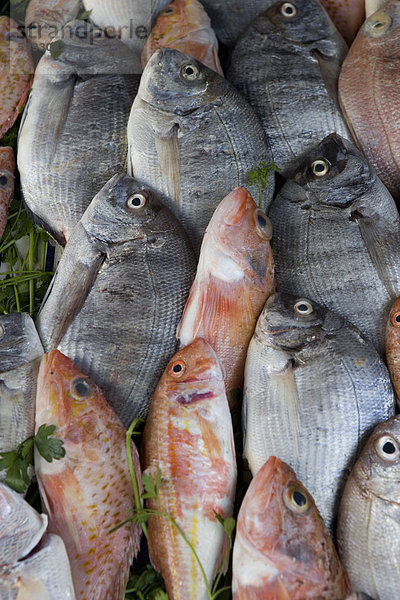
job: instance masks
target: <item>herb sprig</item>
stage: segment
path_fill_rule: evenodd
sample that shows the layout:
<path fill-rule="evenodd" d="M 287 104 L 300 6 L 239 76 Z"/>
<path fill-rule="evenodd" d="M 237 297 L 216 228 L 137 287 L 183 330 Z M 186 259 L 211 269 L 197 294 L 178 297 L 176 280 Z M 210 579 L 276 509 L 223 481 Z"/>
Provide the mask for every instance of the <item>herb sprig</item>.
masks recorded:
<path fill-rule="evenodd" d="M 259 205 L 262 209 L 262 189 L 266 187 L 268 182 L 269 176 L 271 172 L 277 172 L 280 170 L 277 166 L 273 160 L 268 166 L 265 161 L 261 161 L 258 165 L 254 170 L 248 172 L 248 179 L 249 185 L 258 184 L 259 192 Z"/>

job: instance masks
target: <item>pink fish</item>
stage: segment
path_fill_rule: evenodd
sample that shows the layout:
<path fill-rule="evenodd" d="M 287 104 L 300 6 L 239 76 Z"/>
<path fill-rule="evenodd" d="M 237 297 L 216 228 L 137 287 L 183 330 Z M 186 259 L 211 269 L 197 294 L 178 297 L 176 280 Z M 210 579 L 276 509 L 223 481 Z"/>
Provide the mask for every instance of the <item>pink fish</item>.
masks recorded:
<path fill-rule="evenodd" d="M 8 211 L 9 207 L 13 199 L 14 193 L 14 173 L 16 167 L 14 153 L 12 147 L 0 147 L 0 239 L 6 226 Z"/>
<path fill-rule="evenodd" d="M 350 46 L 365 18 L 365 0 L 320 0 L 321 3 L 327 11 L 338 29 L 348 44 Z"/>

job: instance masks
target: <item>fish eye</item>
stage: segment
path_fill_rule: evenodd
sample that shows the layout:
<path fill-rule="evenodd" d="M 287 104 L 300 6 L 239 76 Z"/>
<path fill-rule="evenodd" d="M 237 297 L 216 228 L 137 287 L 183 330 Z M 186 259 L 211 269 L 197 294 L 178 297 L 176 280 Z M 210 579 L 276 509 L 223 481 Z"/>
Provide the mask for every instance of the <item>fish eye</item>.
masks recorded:
<path fill-rule="evenodd" d="M 367 33 L 368 33 L 373 37 L 379 37 L 385 33 L 388 30 L 392 23 L 392 19 L 389 15 L 382 11 L 377 11 L 366 20 L 364 27 Z"/>
<path fill-rule="evenodd" d="M 396 328 L 400 327 L 400 311 L 396 311 L 391 317 L 391 321 L 392 325 L 396 327 Z"/>
<path fill-rule="evenodd" d="M 285 502 L 289 509 L 298 513 L 303 514 L 308 511 L 311 505 L 308 494 L 305 489 L 301 486 L 297 484 L 289 484 L 286 488 L 284 492 L 284 498 Z"/>
<path fill-rule="evenodd" d="M 6 41 L 14 41 L 19 39 L 22 37 L 19 31 L 19 30 L 15 29 L 15 28 L 5 32 L 4 37 Z"/>
<path fill-rule="evenodd" d="M 311 165 L 311 169 L 314 175 L 320 177 L 325 175 L 329 172 L 330 166 L 329 162 L 323 159 L 319 159 L 314 161 Z"/>
<path fill-rule="evenodd" d="M 313 311 L 313 307 L 311 303 L 307 300 L 305 299 L 298 299 L 294 305 L 294 311 L 299 314 L 302 315 L 308 315 L 312 313 Z"/>
<path fill-rule="evenodd" d="M 181 73 L 184 78 L 190 81 L 196 80 L 199 75 L 199 70 L 196 65 L 190 63 L 184 65 L 181 70 Z"/>
<path fill-rule="evenodd" d="M 284 2 L 281 6 L 280 10 L 281 14 L 285 17 L 292 17 L 296 16 L 297 13 L 297 9 L 295 5 L 289 2 Z"/>
<path fill-rule="evenodd" d="M 7 185 L 8 181 L 8 177 L 6 175 L 2 174 L 1 176 L 0 174 L 0 185 L 4 186 Z"/>
<path fill-rule="evenodd" d="M 265 215 L 261 209 L 257 209 L 255 214 L 256 224 L 257 233 L 262 237 L 268 240 L 272 239 L 272 224 L 269 218 Z"/>
<path fill-rule="evenodd" d="M 174 11 L 173 7 L 167 7 L 163 12 L 163 14 L 170 14 L 174 12 Z"/>
<path fill-rule="evenodd" d="M 185 363 L 181 360 L 176 360 L 171 366 L 169 373 L 172 377 L 177 379 L 183 376 L 184 373 L 186 369 L 186 367 Z"/>
<path fill-rule="evenodd" d="M 379 457 L 386 462 L 393 462 L 397 461 L 400 457 L 400 450 L 397 441 L 388 434 L 383 434 L 375 443 L 375 449 Z"/>
<path fill-rule="evenodd" d="M 93 392 L 93 387 L 89 381 L 84 378 L 80 377 L 72 381 L 71 387 L 71 393 L 74 398 L 79 400 L 80 399 L 87 398 Z"/>
<path fill-rule="evenodd" d="M 130 209 L 137 209 L 143 207 L 146 203 L 146 198 L 143 194 L 137 193 L 132 195 L 128 198 L 126 202 L 126 206 Z"/>

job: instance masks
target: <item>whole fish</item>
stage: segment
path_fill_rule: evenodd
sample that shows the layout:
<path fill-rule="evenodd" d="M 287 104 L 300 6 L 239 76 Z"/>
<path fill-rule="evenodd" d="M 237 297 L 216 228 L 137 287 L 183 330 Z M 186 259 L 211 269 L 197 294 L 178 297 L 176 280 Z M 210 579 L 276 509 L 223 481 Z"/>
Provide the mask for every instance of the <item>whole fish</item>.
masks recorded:
<path fill-rule="evenodd" d="M 83 0 L 83 5 L 86 11 L 90 11 L 90 18 L 94 23 L 108 31 L 108 34 L 121 40 L 139 56 L 141 53 L 146 40 L 150 32 L 154 20 L 160 11 L 171 2 L 169 0 Z"/>
<path fill-rule="evenodd" d="M 32 57 L 26 39 L 23 34 L 18 28 L 18 24 L 7 16 L 2 15 L 0 19 L 0 128 L 0 138 L 10 129 L 18 117 L 26 101 L 31 87 L 34 69 Z"/>
<path fill-rule="evenodd" d="M 6 567 L 0 565 L 0 600 L 75 600 L 75 596 L 68 557 L 63 541 L 59 536 L 52 534 L 45 534 L 33 552 L 23 560 Z"/>
<path fill-rule="evenodd" d="M 133 103 L 128 125 L 128 170 L 140 183 L 154 187 L 184 226 L 195 249 L 199 251 L 204 232 L 218 203 L 236 186 L 248 183 L 248 173 L 261 162 L 271 163 L 271 155 L 259 121 L 251 108 L 241 96 L 224 78 L 193 58 L 174 49 L 164 48 L 156 51 L 145 67 L 136 99 Z M 268 185 L 263 188 L 265 207 L 269 205 L 273 191 L 274 175 L 272 171 Z M 255 183 L 249 189 L 252 194 L 258 193 L 258 187 Z"/>
<path fill-rule="evenodd" d="M 142 65 L 145 66 L 153 53 L 160 47 L 168 47 L 177 49 L 186 54 L 192 56 L 222 76 L 223 74 L 218 55 L 218 42 L 211 25 L 210 20 L 201 3 L 197 0 L 174 0 L 160 13 L 154 26 L 147 40 L 142 53 Z"/>
<path fill-rule="evenodd" d="M 0 239 L 3 234 L 7 221 L 8 210 L 14 196 L 14 173 L 16 167 L 14 153 L 12 147 L 0 147 Z"/>
<path fill-rule="evenodd" d="M 277 2 L 254 20 L 238 41 L 233 51 L 227 78 L 249 102 L 260 118 L 272 150 L 273 159 L 284 177 L 288 178 L 308 151 L 330 133 L 335 132 L 345 137 L 350 137 L 337 101 L 337 84 L 341 64 L 347 52 L 347 46 L 318 0 L 293 0 L 293 2 Z"/>
<path fill-rule="evenodd" d="M 56 348 L 74 360 L 77 366 L 98 384 L 127 428 L 136 417 L 145 417 L 157 382 L 177 346 L 175 334 L 195 272 L 195 260 L 187 237 L 178 222 L 152 191 L 139 185 L 135 180 L 126 175 L 115 175 L 95 197 L 71 236 L 59 264 L 48 296 L 37 318 L 37 327 L 46 351 Z"/>
<path fill-rule="evenodd" d="M 35 450 L 35 467 L 41 498 L 49 520 L 48 532 L 58 534 L 64 541 L 70 562 L 73 581 L 77 600 L 123 600 L 130 566 L 139 549 L 140 527 L 129 522 L 112 532 L 113 528 L 132 516 L 134 506 L 133 491 L 126 453 L 126 430 L 96 385 L 75 367 L 72 361 L 56 350 L 43 356 L 38 379 L 38 391 L 36 403 L 36 428 L 45 423 L 57 425 L 56 436 L 63 440 L 66 453 L 65 457 L 49 463 Z M 131 450 L 136 477 L 140 482 L 140 468 L 137 450 L 132 443 Z"/>
<path fill-rule="evenodd" d="M 222 373 L 217 357 L 205 340 L 197 339 L 190 345 L 178 351 L 169 363 L 156 389 L 144 431 L 142 459 L 143 468 L 156 480 L 158 470 L 161 470 L 161 485 L 159 490 L 158 501 L 176 522 L 191 543 L 202 565 L 210 587 L 219 568 L 227 564 L 228 538 L 223 528 L 216 518 L 215 512 L 224 518 L 232 515 L 236 478 L 236 465 L 232 426 Z M 152 516 L 148 522 L 148 540 L 151 562 L 164 578 L 170 600 L 208 599 L 206 585 L 196 559 L 182 536 L 166 517 Z M 156 502 L 149 501 L 150 508 L 156 508 Z"/>
<path fill-rule="evenodd" d="M 366 0 L 320 0 L 325 9 L 326 9 L 332 20 L 344 38 L 347 44 L 350 46 L 365 18 L 365 4 Z"/>
<path fill-rule="evenodd" d="M 400 399 L 400 298 L 397 298 L 392 305 L 386 327 L 386 346 L 385 351 L 386 361 L 395 393 L 398 399 Z"/>
<path fill-rule="evenodd" d="M 330 530 L 335 519 L 344 482 L 360 448 L 374 426 L 394 414 L 394 397 L 387 369 L 372 345 L 363 338 L 357 329 L 332 312 L 305 298 L 298 298 L 284 294 L 275 294 L 269 298 L 261 314 L 248 350 L 245 369 L 243 416 L 245 435 L 244 453 L 254 476 L 270 456 L 278 456 L 290 465 L 313 496 L 320 512 Z"/>
<path fill-rule="evenodd" d="M 30 0 L 27 7 L 25 18 L 25 33 L 33 49 L 44 52 L 51 41 L 59 34 L 66 23 L 75 19 L 78 15 L 80 7 L 80 0 Z"/>
<path fill-rule="evenodd" d="M 399 215 L 392 197 L 358 150 L 347 141 L 333 134 L 309 152 L 292 179 L 286 183 L 272 204 L 269 213 L 274 233 L 274 253 L 277 287 L 281 291 L 310 298 L 340 314 L 360 329 L 383 355 L 386 323 L 391 303 L 400 293 L 400 228 Z M 374 298 L 374 311 L 370 311 L 370 298 Z"/>
<path fill-rule="evenodd" d="M 34 423 L 36 383 L 40 360 L 44 351 L 32 319 L 27 313 L 12 313 L 7 315 L 0 315 L 0 404 L 1 408 L 0 427 L 0 453 L 4 452 L 15 451 L 22 442 L 34 435 Z M 4 480 L 7 473 L 3 470 L 0 474 L 0 480 Z"/>
<path fill-rule="evenodd" d="M 225 383 L 228 399 L 231 391 L 242 387 L 245 358 L 248 345 L 256 324 L 257 319 L 268 297 L 274 290 L 274 266 L 270 242 L 272 231 L 269 220 L 255 202 L 246 188 L 236 188 L 223 199 L 214 213 L 206 231 L 202 245 L 196 277 L 191 289 L 177 332 L 177 336 L 183 346 L 190 344 L 197 336 L 206 339 L 215 351 L 223 366 Z"/>
<path fill-rule="evenodd" d="M 400 203 L 400 159 L 400 134 L 399 121 L 400 115 L 398 62 L 400 58 L 399 44 L 400 40 L 400 10 L 398 0 L 387 0 L 378 11 L 369 16 L 360 30 L 343 64 L 339 80 L 339 98 L 343 113 L 351 130 L 355 141 L 390 192 L 396 201 Z"/>
<path fill-rule="evenodd" d="M 126 126 L 131 105 L 136 93 L 139 79 L 135 72 L 138 59 L 126 46 L 117 40 L 93 37 L 86 23 L 76 21 L 69 25 L 69 36 L 52 44 L 62 43 L 61 52 L 57 57 L 51 49 L 43 56 L 36 69 L 32 92 L 20 129 L 18 149 L 18 164 L 24 201 L 34 220 L 52 234 L 59 243 L 63 245 L 93 197 L 114 174 L 124 170 L 127 146 Z"/>
<path fill-rule="evenodd" d="M 400 436 L 400 417 L 396 416 L 377 426 L 370 437 L 352 470 L 346 484 L 340 506 L 337 536 L 339 551 L 344 567 L 348 573 L 352 589 L 361 590 L 376 600 L 392 600 L 397 597 L 400 583 L 400 575 L 398 567 L 398 559 L 400 552 L 400 537 L 398 533 L 400 516 L 399 498 L 400 488 L 399 480 Z"/>
<path fill-rule="evenodd" d="M 237 529 L 233 552 L 233 573 L 232 588 L 234 600 L 252 600 L 272 598 L 278 600 L 343 600 L 345 593 L 349 591 L 347 580 L 335 548 L 312 497 L 296 477 L 295 472 L 285 463 L 272 455 L 252 480 L 241 505 L 237 521 Z"/>

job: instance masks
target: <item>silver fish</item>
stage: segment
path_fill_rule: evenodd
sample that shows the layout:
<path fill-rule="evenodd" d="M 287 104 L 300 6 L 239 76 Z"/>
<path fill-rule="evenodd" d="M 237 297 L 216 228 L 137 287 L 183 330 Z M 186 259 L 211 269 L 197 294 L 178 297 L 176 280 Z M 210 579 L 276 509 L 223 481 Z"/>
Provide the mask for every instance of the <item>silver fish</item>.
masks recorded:
<path fill-rule="evenodd" d="M 52 534 L 44 534 L 43 538 L 30 556 L 10 566 L 0 566 L 0 600 L 75 600 L 75 596 L 68 557 L 63 541 L 59 536 Z"/>
<path fill-rule="evenodd" d="M 136 99 L 133 104 L 128 125 L 128 170 L 141 183 L 155 188 L 184 226 L 196 250 L 199 250 L 203 234 L 214 211 L 219 203 L 234 187 L 248 184 L 248 172 L 256 167 L 260 161 L 271 162 L 271 156 L 260 122 L 249 105 L 224 78 L 193 58 L 169 47 L 156 51 L 145 67 Z M 268 184 L 263 191 L 264 209 L 268 206 L 272 198 L 274 179 L 272 172 Z M 260 197 L 257 184 L 248 187 L 254 198 Z"/>
<path fill-rule="evenodd" d="M 318 0 L 294 0 L 290 2 L 277 2 L 255 19 L 236 44 L 233 52 L 227 77 L 250 103 L 260 118 L 271 147 L 274 160 L 284 177 L 288 178 L 306 152 L 332 131 L 351 139 L 340 110 L 337 97 L 337 85 L 341 64 L 347 52 L 347 46 Z"/>
<path fill-rule="evenodd" d="M 130 108 L 138 86 L 137 64 L 138 58 L 123 44 L 117 40 L 93 37 L 93 33 L 86 23 L 77 21 L 68 25 L 69 31 L 62 40 L 54 41 L 39 63 L 35 75 L 32 92 L 25 111 L 19 135 L 18 154 L 18 163 L 24 200 L 35 221 L 41 224 L 63 245 L 93 197 L 114 173 L 124 170 L 127 146 L 126 127 Z M 58 57 L 53 53 L 61 51 Z M 53 46 L 59 42 L 64 45 Z"/>
<path fill-rule="evenodd" d="M 398 563 L 400 552 L 400 537 L 399 532 L 400 510 L 399 502 L 400 488 L 400 416 L 397 415 L 376 427 L 353 468 L 346 484 L 340 506 L 337 535 L 339 550 L 344 566 L 348 573 L 352 589 L 363 591 L 376 600 L 392 600 L 399 597 L 400 574 Z"/>
<path fill-rule="evenodd" d="M 327 527 L 331 528 L 336 515 L 342 487 L 355 458 L 358 449 L 374 426 L 394 414 L 394 397 L 387 369 L 374 348 L 361 335 L 358 331 L 341 317 L 304 298 L 298 298 L 284 294 L 276 294 L 268 300 L 258 321 L 255 333 L 250 343 L 245 368 L 244 401 L 245 454 L 254 476 L 271 455 L 279 457 L 293 468 L 313 496 Z"/>
<path fill-rule="evenodd" d="M 299 296 L 306 296 L 343 316 L 358 327 L 383 355 L 386 323 L 392 302 L 400 293 L 400 222 L 398 212 L 392 197 L 358 150 L 350 143 L 336 135 L 331 135 L 310 151 L 292 180 L 287 182 L 271 205 L 269 216 L 273 225 L 277 289 Z M 372 297 L 374 308 L 370 309 Z"/>
<path fill-rule="evenodd" d="M 95 197 L 71 236 L 59 264 L 48 296 L 38 316 L 37 327 L 46 351 L 57 348 L 74 361 L 77 367 L 92 379 L 104 392 L 109 402 L 127 427 L 134 418 L 145 416 L 156 384 L 177 345 L 175 333 L 195 272 L 195 260 L 188 239 L 180 225 L 152 191 L 141 186 L 128 175 L 115 175 Z"/>
<path fill-rule="evenodd" d="M 34 434 L 34 419 L 36 388 L 36 382 L 41 357 L 44 351 L 32 319 L 27 313 L 15 313 L 0 316 L 0 453 L 16 450 L 19 444 Z M 6 475 L 4 471 L 0 471 L 0 480 L 4 480 Z"/>

